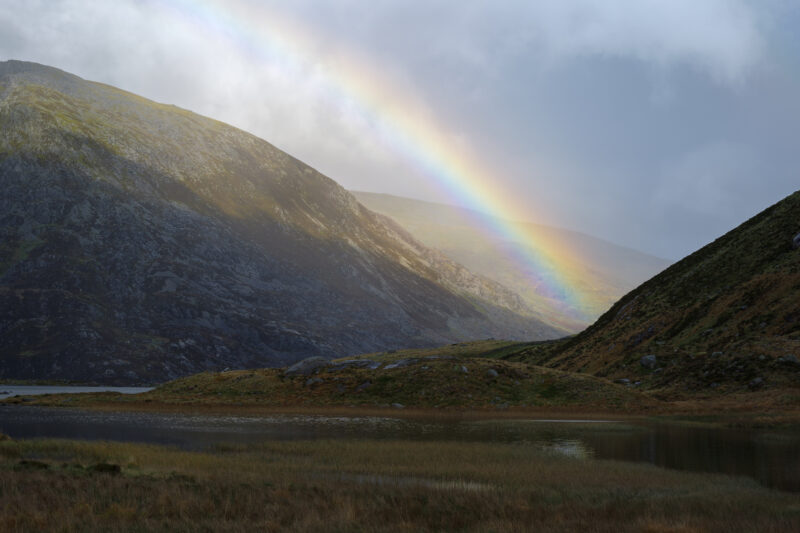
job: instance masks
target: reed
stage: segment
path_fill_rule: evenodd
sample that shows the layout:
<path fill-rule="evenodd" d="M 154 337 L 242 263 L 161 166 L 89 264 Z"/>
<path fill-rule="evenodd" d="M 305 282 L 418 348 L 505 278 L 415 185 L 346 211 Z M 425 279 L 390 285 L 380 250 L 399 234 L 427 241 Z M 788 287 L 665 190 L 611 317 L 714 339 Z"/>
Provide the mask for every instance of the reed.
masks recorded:
<path fill-rule="evenodd" d="M 388 441 L 354 439 L 263 443 L 256 445 L 224 445 L 205 452 L 187 452 L 172 448 L 142 444 L 48 440 L 0 441 L 0 531 L 433 531 L 452 530 L 475 531 L 800 531 L 800 497 L 766 489 L 749 479 L 663 470 L 649 465 L 576 459 L 518 444 Z"/>

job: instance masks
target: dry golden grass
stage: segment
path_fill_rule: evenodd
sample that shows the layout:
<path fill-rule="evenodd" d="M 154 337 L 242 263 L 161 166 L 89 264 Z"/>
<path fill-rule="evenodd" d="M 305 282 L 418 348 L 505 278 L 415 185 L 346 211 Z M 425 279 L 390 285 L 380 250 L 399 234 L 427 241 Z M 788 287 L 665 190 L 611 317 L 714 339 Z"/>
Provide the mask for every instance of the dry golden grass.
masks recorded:
<path fill-rule="evenodd" d="M 0 530 L 5 531 L 484 531 L 800 531 L 800 497 L 768 490 L 749 480 L 663 470 L 645 465 L 568 458 L 522 445 L 470 443 L 349 440 L 264 443 L 260 445 L 221 447 L 205 454 L 146 445 L 42 440 L 0 442 Z M 100 462 L 121 465 L 120 474 L 97 473 L 90 468 Z"/>

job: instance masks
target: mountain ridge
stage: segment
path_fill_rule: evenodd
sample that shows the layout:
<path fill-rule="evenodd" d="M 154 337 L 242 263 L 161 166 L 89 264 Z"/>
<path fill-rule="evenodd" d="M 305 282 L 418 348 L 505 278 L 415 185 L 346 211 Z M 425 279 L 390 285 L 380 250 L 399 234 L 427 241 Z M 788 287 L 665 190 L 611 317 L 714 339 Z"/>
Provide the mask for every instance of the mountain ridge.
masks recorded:
<path fill-rule="evenodd" d="M 513 292 L 438 255 L 364 207 L 334 181 L 257 137 L 222 123 L 45 66 L 15 61 L 0 63 L 0 180 L 8 193 L 0 201 L 0 301 L 0 332 L 6 340 L 0 359 L 0 376 L 78 379 L 122 383 L 165 380 L 201 370 L 283 364 L 311 355 L 338 356 L 404 346 L 425 346 L 491 336 L 525 339 L 556 337 L 562 332 L 530 318 Z"/>
<path fill-rule="evenodd" d="M 369 208 L 392 218 L 427 246 L 437 249 L 455 261 L 514 290 L 535 313 L 539 319 L 574 333 L 584 328 L 628 291 L 669 265 L 669 261 L 578 232 L 539 224 L 514 222 L 518 226 L 562 253 L 561 263 L 556 265 L 563 279 L 548 279 L 527 270 L 508 251 L 516 247 L 530 247 L 530 243 L 514 242 L 488 227 L 500 227 L 508 223 L 468 209 L 385 194 L 351 191 L 357 199 Z M 587 316 L 577 317 L 575 309 L 566 310 L 563 302 L 550 298 L 545 287 L 566 281 L 589 303 L 579 314 Z"/>

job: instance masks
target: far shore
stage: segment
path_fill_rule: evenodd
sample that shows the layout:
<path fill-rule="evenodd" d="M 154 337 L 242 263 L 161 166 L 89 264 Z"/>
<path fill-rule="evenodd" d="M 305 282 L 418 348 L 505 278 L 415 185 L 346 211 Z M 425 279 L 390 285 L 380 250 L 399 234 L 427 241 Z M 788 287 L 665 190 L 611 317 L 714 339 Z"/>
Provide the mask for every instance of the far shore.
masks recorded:
<path fill-rule="evenodd" d="M 630 410 L 593 409 L 588 406 L 559 406 L 488 408 L 481 409 L 450 407 L 446 408 L 351 405 L 336 405 L 320 406 L 240 404 L 232 403 L 161 401 L 136 398 L 140 395 L 122 395 L 118 393 L 76 393 L 7 398 L 0 401 L 0 408 L 7 405 L 69 408 L 111 412 L 132 412 L 246 416 L 252 417 L 277 416 L 383 417 L 448 421 L 505 420 L 552 421 L 556 420 L 596 422 L 603 421 L 628 422 L 661 420 L 666 422 L 718 427 L 763 428 L 800 428 L 800 410 L 768 410 L 755 408 L 749 409 L 740 406 L 734 409 L 716 402 L 681 402 L 667 403 L 655 408 L 651 406 Z"/>

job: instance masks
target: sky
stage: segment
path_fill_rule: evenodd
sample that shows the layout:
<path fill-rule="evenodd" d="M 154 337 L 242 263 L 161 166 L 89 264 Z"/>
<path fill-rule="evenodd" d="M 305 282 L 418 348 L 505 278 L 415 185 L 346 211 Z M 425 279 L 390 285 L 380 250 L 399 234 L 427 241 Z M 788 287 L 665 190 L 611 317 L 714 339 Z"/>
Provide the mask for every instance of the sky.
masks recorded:
<path fill-rule="evenodd" d="M 800 117 L 800 3 L 787 0 L 544 0 L 540 1 L 414 0 L 328 0 L 259 1 L 237 0 L 0 0 L 0 58 L 34 61 L 219 119 L 258 135 L 353 190 L 380 192 L 489 210 L 494 214 L 577 230 L 669 259 L 679 259 L 798 189 Z M 472 192 L 442 175 L 455 165 L 469 170 Z M 492 204 L 480 200 L 484 192 L 497 195 Z"/>

